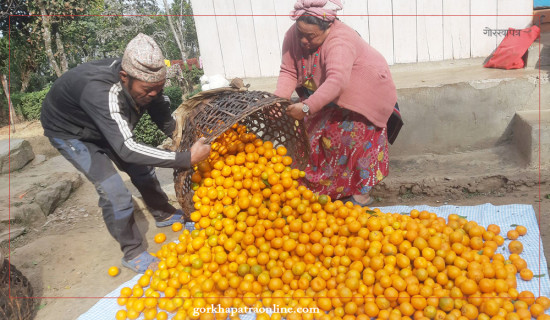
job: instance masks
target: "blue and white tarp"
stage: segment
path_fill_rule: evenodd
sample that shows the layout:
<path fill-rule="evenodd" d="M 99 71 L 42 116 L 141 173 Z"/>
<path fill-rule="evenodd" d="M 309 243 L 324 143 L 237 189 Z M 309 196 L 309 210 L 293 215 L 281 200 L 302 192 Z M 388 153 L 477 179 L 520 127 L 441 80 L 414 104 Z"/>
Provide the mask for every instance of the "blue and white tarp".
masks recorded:
<path fill-rule="evenodd" d="M 520 238 L 525 247 L 521 255 L 535 275 L 542 275 L 530 281 L 522 281 L 518 274 L 518 291 L 530 290 L 536 296 L 545 296 L 550 297 L 550 279 L 548 274 L 547 264 L 544 254 L 543 247 L 535 212 L 532 206 L 519 204 L 498 206 L 488 204 L 475 206 L 457 206 L 449 205 L 438 207 L 432 207 L 423 205 L 417 206 L 402 206 L 380 207 L 381 212 L 402 213 L 416 209 L 420 211 L 424 210 L 435 213 L 439 216 L 446 218 L 452 213 L 465 216 L 467 220 L 473 220 L 485 227 L 491 224 L 497 224 L 501 229 L 501 235 L 505 236 L 509 230 L 514 229 L 513 225 L 524 225 L 528 231 L 526 235 Z M 124 283 L 104 297 L 85 313 L 80 316 L 77 320 L 110 320 L 115 318 L 116 312 L 122 308 L 117 304 L 116 299 L 123 287 L 134 287 L 141 275 L 136 275 L 134 278 Z M 507 247 L 510 240 L 506 240 L 503 246 L 499 247 L 496 253 L 501 253 L 507 258 L 509 254 Z M 252 320 L 256 318 L 254 314 L 249 313 L 239 316 L 244 320 Z M 191 229 L 193 224 L 187 224 L 186 228 Z M 142 314 L 138 319 L 144 319 Z M 549 309 L 546 314 L 550 314 Z"/>

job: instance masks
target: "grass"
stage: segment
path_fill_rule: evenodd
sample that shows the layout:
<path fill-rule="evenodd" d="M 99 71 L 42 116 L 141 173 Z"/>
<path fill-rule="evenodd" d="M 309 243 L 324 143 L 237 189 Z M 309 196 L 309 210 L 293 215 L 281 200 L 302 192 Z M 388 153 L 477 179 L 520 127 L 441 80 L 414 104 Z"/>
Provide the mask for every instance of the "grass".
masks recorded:
<path fill-rule="evenodd" d="M 481 196 L 488 195 L 483 193 L 477 192 L 472 192 L 465 188 L 464 189 L 463 187 L 462 192 L 465 198 L 471 198 Z"/>
<path fill-rule="evenodd" d="M 413 194 L 411 190 L 412 189 L 407 189 L 405 193 L 400 195 L 400 198 L 403 199 L 412 199 L 416 197 L 417 196 Z"/>

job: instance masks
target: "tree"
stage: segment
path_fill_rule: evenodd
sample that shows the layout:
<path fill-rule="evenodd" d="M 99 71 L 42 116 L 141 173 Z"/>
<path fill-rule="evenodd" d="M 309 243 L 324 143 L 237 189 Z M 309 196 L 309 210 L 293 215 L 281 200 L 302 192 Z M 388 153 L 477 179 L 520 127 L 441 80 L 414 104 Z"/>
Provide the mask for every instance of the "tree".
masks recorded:
<path fill-rule="evenodd" d="M 165 10 L 167 15 L 174 15 L 174 29 L 177 31 L 173 34 L 175 38 L 179 38 L 182 43 L 182 59 L 197 57 L 199 53 L 198 42 L 191 4 L 189 0 L 175 0 L 172 4 L 171 8 L 168 9 L 165 2 Z M 186 57 L 183 57 L 184 53 Z"/>
<path fill-rule="evenodd" d="M 80 41 L 75 42 L 71 41 L 65 41 L 64 37 L 69 37 L 75 34 L 66 32 L 75 21 L 77 15 L 90 13 L 102 7 L 102 0 L 95 0 L 91 1 L 83 0 L 70 0 L 66 1 L 46 0 L 28 1 L 29 8 L 29 12 L 40 16 L 40 19 L 36 20 L 33 31 L 39 33 L 43 42 L 44 50 L 49 62 L 57 77 L 61 76 L 65 72 L 69 69 L 69 59 L 66 51 L 72 46 L 78 46 Z"/>
<path fill-rule="evenodd" d="M 9 23 L 11 23 L 13 28 L 17 29 L 21 29 L 21 25 L 23 25 L 28 21 L 29 17 L 24 17 L 24 15 L 28 15 L 28 12 L 26 8 L 26 0 L 6 0 L 0 3 L 0 29 L 4 35 L 9 30 Z M 11 15 L 16 15 L 18 16 L 8 17 Z"/>
<path fill-rule="evenodd" d="M 8 39 L 12 36 L 14 36 L 14 40 L 19 39 L 25 36 L 26 32 L 25 26 L 29 19 L 29 18 L 22 16 L 27 13 L 24 1 L 20 0 L 9 0 L 0 3 L 0 81 L 2 89 L 6 98 L 6 103 L 8 107 L 9 121 L 12 126 L 12 131 L 15 132 L 15 114 L 10 93 L 11 92 L 7 75 L 10 69 L 9 62 L 14 62 L 10 60 L 9 50 L 9 43 Z M 12 15 L 16 15 L 18 16 L 10 17 Z M 14 33 L 10 31 L 14 29 Z"/>
<path fill-rule="evenodd" d="M 6 67 L 2 64 L 0 72 L 0 82 L 2 86 L 3 91 L 6 97 L 7 105 L 8 106 L 9 122 L 12 126 L 12 132 L 15 132 L 15 128 L 14 123 L 15 114 L 12 102 L 10 95 L 10 89 L 9 91 L 8 81 L 6 77 Z M 7 41 L 4 36 L 0 40 L 0 61 L 7 61 L 8 51 Z"/>
<path fill-rule="evenodd" d="M 158 14 L 159 10 L 154 1 L 150 0 L 122 1 L 124 0 L 105 0 L 105 6 L 102 15 L 98 20 L 98 28 L 97 37 L 102 55 L 105 57 L 121 57 L 127 43 L 139 33 L 143 33 L 152 36 L 156 39 L 166 37 L 165 28 L 158 24 L 158 17 L 153 16 Z"/>
<path fill-rule="evenodd" d="M 171 30 L 180 52 L 182 61 L 185 61 L 187 58 L 187 54 L 185 49 L 183 45 L 183 33 L 181 29 L 182 25 L 178 23 L 174 24 L 172 20 L 172 15 L 169 8 L 167 0 L 163 0 L 164 5 L 170 27 Z"/>
<path fill-rule="evenodd" d="M 175 0 L 170 8 L 167 1 L 168 0 L 163 0 L 168 23 L 174 39 L 177 45 L 178 55 L 185 65 L 188 58 L 197 56 L 198 51 L 198 43 L 190 2 L 187 0 Z M 194 82 L 188 77 L 184 75 L 184 71 L 177 66 L 168 69 L 168 74 L 176 79 L 184 94 L 190 93 L 193 89 Z M 165 51 L 169 58 L 168 51 Z M 185 73 L 189 72 L 185 68 Z"/>
<path fill-rule="evenodd" d="M 2 38 L 2 56 L 0 60 L 0 68 L 3 74 L 7 75 L 10 68 L 16 74 L 21 75 L 21 78 L 27 78 L 30 73 L 29 68 L 25 68 L 27 63 L 31 62 L 24 58 L 29 55 L 26 53 L 22 54 L 25 49 L 29 49 L 27 41 L 29 34 L 27 26 L 32 19 L 28 15 L 26 8 L 26 4 L 24 1 L 10 0 L 1 4 L 2 11 L 0 13 L 0 38 Z M 9 39 L 10 49 L 8 52 L 8 38 Z M 11 65 L 8 67 L 8 61 L 11 61 Z M 19 73 L 21 70 L 24 74 Z"/>

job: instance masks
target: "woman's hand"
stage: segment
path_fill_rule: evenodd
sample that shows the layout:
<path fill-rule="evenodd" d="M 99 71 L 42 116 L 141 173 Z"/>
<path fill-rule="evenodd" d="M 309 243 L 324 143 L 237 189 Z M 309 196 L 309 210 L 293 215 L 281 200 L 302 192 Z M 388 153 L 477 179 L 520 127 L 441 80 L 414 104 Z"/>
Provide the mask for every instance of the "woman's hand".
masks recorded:
<path fill-rule="evenodd" d="M 299 102 L 298 103 L 292 104 L 288 106 L 286 110 L 286 114 L 297 120 L 301 120 L 306 116 L 306 112 L 305 114 L 302 109 L 303 107 L 303 103 Z"/>

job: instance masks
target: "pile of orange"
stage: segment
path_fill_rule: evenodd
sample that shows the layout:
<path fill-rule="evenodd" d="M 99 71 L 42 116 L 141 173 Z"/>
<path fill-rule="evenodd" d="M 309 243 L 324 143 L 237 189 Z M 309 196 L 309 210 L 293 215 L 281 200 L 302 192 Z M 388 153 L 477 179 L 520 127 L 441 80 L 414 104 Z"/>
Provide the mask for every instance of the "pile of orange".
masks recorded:
<path fill-rule="evenodd" d="M 283 145 L 275 148 L 271 142 L 261 140 L 240 125 L 236 125 L 214 142 L 210 159 L 197 166 L 192 178 L 195 192 L 193 199 L 196 211 L 190 214 L 197 230 L 179 232 L 178 241 L 165 244 L 155 255 L 162 260 L 157 271 L 148 270 L 133 288 L 123 288 L 117 302 L 126 308 L 117 313 L 117 319 L 134 319 L 143 313 L 144 319 L 166 319 L 170 313 L 174 319 L 226 319 L 228 314 L 203 313 L 197 316 L 194 310 L 218 305 L 222 308 L 267 307 L 319 310 L 313 313 L 257 314 L 257 319 L 432 319 L 483 320 L 550 319 L 544 312 L 550 307 L 550 298 L 537 297 L 530 291 L 517 292 L 517 274 L 529 281 L 533 276 L 521 254 L 521 242 L 511 242 L 507 256 L 501 253 L 505 238 L 500 235 L 500 228 L 493 224 L 486 228 L 453 213 L 447 220 L 427 211 L 412 210 L 409 214 L 386 213 L 332 200 L 325 195 L 317 195 L 298 183 L 304 172 L 290 167 L 292 161 Z M 239 315 L 229 315 L 231 319 L 237 319 Z"/>

